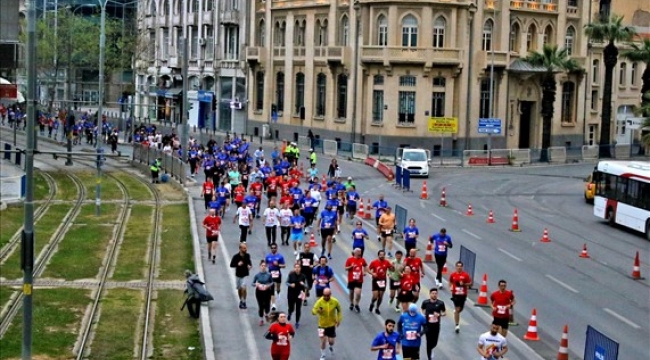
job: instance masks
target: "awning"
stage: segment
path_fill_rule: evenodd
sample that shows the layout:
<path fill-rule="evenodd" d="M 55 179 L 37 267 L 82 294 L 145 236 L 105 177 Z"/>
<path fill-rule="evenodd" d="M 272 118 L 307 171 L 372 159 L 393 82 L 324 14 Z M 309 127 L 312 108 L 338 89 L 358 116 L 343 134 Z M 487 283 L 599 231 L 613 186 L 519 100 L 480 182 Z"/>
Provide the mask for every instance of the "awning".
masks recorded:
<path fill-rule="evenodd" d="M 165 98 L 178 98 L 182 93 L 182 87 L 177 87 L 173 88 L 170 88 L 165 90 L 164 95 Z"/>
<path fill-rule="evenodd" d="M 521 59 L 516 59 L 509 65 L 508 71 L 518 73 L 546 73 L 547 71 L 546 67 L 533 65 Z"/>
<path fill-rule="evenodd" d="M 3 97 L 1 93 L 0 96 L 0 100 L 7 104 L 12 103 L 24 103 L 25 99 L 23 95 L 20 91 L 16 91 L 14 92 L 16 96 L 11 96 Z M 5 85 L 13 85 L 12 83 L 5 79 L 0 77 L 0 84 Z"/>

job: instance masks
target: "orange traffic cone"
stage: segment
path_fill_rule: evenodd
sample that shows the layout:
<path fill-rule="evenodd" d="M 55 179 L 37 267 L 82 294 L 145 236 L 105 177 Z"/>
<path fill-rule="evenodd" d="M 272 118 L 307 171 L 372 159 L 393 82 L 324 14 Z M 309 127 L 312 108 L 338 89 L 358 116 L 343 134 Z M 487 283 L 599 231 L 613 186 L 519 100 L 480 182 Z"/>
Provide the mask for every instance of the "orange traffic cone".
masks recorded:
<path fill-rule="evenodd" d="M 564 325 L 563 333 L 561 337 L 560 345 L 557 356 L 557 360 L 569 360 L 568 351 L 568 325 Z"/>
<path fill-rule="evenodd" d="M 310 237 L 309 246 L 312 248 L 314 248 L 318 246 L 318 245 L 315 240 L 314 232 L 312 230 Z"/>
<path fill-rule="evenodd" d="M 584 258 L 590 258 L 589 254 L 588 254 L 586 242 L 583 246 L 583 248 L 579 256 L 579 257 Z"/>
<path fill-rule="evenodd" d="M 442 274 L 444 275 L 448 274 L 448 271 L 446 263 L 443 265 Z"/>
<path fill-rule="evenodd" d="M 440 207 L 445 207 L 447 206 L 446 197 L 446 192 L 444 187 L 443 186 L 441 194 L 441 198 L 439 204 Z"/>
<path fill-rule="evenodd" d="M 427 245 L 425 252 L 424 262 L 430 263 L 433 262 L 433 244 L 429 242 Z"/>
<path fill-rule="evenodd" d="M 324 175 L 322 175 L 321 187 L 321 191 L 325 191 L 327 188 L 327 183 L 326 176 Z"/>
<path fill-rule="evenodd" d="M 364 219 L 371 219 L 372 217 L 372 209 L 371 200 L 369 199 L 367 199 L 367 203 L 365 215 Z"/>
<path fill-rule="evenodd" d="M 488 307 L 489 306 L 487 294 L 488 290 L 487 283 L 487 274 L 484 273 L 482 282 L 480 287 L 478 299 L 477 298 L 476 306 Z"/>
<path fill-rule="evenodd" d="M 509 230 L 513 232 L 520 232 L 518 216 L 518 211 L 515 207 L 514 211 L 511 228 Z"/>
<path fill-rule="evenodd" d="M 524 336 L 524 340 L 537 341 L 539 340 L 539 338 L 537 330 L 537 325 L 536 310 L 535 307 L 532 311 L 532 314 L 529 323 L 528 327 L 527 332 Z"/>
<path fill-rule="evenodd" d="M 488 217 L 486 221 L 486 223 L 495 223 L 493 211 L 491 210 L 489 210 Z"/>
<path fill-rule="evenodd" d="M 644 278 L 641 277 L 640 266 L 639 253 L 637 250 L 634 262 L 632 274 L 632 278 L 635 280 L 639 280 Z"/>
<path fill-rule="evenodd" d="M 468 206 L 466 213 L 466 216 L 472 216 L 474 215 L 471 203 L 469 203 Z"/>
<path fill-rule="evenodd" d="M 542 239 L 541 237 L 540 242 L 551 242 L 551 241 L 549 237 L 547 228 L 545 228 L 543 234 Z"/>
<path fill-rule="evenodd" d="M 360 219 L 363 219 L 365 216 L 365 211 L 363 201 L 364 200 L 360 199 L 360 202 L 358 210 L 357 215 Z"/>
<path fill-rule="evenodd" d="M 420 199 L 427 200 L 428 198 L 427 184 L 426 181 L 424 181 L 422 187 Z"/>

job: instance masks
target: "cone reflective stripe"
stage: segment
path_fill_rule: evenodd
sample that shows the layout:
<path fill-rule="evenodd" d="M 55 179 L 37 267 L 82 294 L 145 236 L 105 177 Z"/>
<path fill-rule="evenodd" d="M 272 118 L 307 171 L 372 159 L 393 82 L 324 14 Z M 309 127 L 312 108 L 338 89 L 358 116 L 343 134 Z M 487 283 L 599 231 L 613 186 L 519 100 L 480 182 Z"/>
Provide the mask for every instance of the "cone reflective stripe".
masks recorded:
<path fill-rule="evenodd" d="M 581 258 L 590 258 L 589 254 L 588 254 L 586 242 L 583 246 L 583 248 L 579 256 Z"/>
<path fill-rule="evenodd" d="M 427 185 L 426 181 L 424 181 L 422 187 L 420 198 L 421 199 L 425 200 L 429 198 L 428 197 Z"/>
<path fill-rule="evenodd" d="M 540 242 L 551 242 L 551 241 L 548 234 L 548 229 L 546 228 L 545 227 L 542 238 L 541 237 Z"/>
<path fill-rule="evenodd" d="M 442 273 L 444 275 L 448 274 L 448 271 L 447 266 L 445 261 L 445 265 L 444 263 Z"/>
<path fill-rule="evenodd" d="M 364 200 L 360 199 L 360 202 L 358 210 L 357 215 L 360 219 L 363 219 L 365 217 L 365 213 L 363 201 Z"/>
<path fill-rule="evenodd" d="M 433 262 L 433 245 L 430 241 L 427 245 L 425 252 L 424 262 L 431 263 L 429 262 Z"/>
<path fill-rule="evenodd" d="M 639 253 L 637 250 L 636 254 L 633 267 L 632 276 L 633 279 L 638 280 L 642 279 L 640 269 L 640 264 Z"/>
<path fill-rule="evenodd" d="M 488 223 L 495 223 L 493 211 L 491 210 L 489 210 L 488 217 L 486 221 Z"/>
<path fill-rule="evenodd" d="M 321 191 L 325 191 L 327 189 L 327 185 L 326 176 L 324 175 L 322 175 L 321 187 Z"/>
<path fill-rule="evenodd" d="M 520 232 L 518 216 L 518 211 L 515 207 L 513 215 L 511 228 L 508 230 L 515 232 Z"/>
<path fill-rule="evenodd" d="M 309 246 L 312 248 L 317 247 L 318 245 L 315 240 L 314 232 L 312 230 L 310 237 Z"/>
<path fill-rule="evenodd" d="M 557 360 L 569 360 L 568 351 L 568 325 L 564 325 L 563 333 L 561 337 L 560 345 L 557 356 Z"/>
<path fill-rule="evenodd" d="M 489 306 L 487 294 L 488 290 L 487 283 L 487 274 L 484 273 L 482 282 L 480 287 L 478 299 L 477 298 L 476 306 L 488 307 Z"/>
<path fill-rule="evenodd" d="M 372 217 L 372 209 L 371 200 L 369 199 L 367 199 L 367 203 L 365 215 L 364 219 L 371 219 Z"/>
<path fill-rule="evenodd" d="M 446 192 L 444 186 L 442 189 L 440 202 L 439 205 L 441 207 L 445 207 L 447 206 L 446 197 Z"/>
<path fill-rule="evenodd" d="M 472 216 L 474 215 L 471 203 L 469 203 L 468 206 L 466 213 L 466 216 Z"/>
<path fill-rule="evenodd" d="M 524 336 L 524 340 L 537 341 L 539 340 L 539 334 L 538 336 L 537 325 L 536 310 L 535 307 L 532 311 L 532 314 L 529 323 L 528 327 L 527 332 Z"/>

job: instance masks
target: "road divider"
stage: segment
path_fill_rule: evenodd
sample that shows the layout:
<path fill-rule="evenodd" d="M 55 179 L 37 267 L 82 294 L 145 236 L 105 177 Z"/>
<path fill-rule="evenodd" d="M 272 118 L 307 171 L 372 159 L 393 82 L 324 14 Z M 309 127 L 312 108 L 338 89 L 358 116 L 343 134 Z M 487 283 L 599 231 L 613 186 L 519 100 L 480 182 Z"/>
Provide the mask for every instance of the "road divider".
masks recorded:
<path fill-rule="evenodd" d="M 547 274 L 545 276 L 549 279 L 555 282 L 566 289 L 575 293 L 579 293 L 579 291 L 567 284 L 558 279 L 551 275 Z"/>

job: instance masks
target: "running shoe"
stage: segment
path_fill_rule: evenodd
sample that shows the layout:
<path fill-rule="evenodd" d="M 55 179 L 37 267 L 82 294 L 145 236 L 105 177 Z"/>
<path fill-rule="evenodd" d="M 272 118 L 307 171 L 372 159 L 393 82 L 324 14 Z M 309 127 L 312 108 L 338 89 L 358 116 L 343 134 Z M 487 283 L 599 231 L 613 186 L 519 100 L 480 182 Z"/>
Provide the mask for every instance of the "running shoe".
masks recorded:
<path fill-rule="evenodd" d="M 355 305 L 355 311 L 358 313 L 360 313 L 360 307 L 357 305 Z"/>
<path fill-rule="evenodd" d="M 329 252 L 328 254 L 328 259 L 331 260 L 332 258 L 331 254 Z"/>
<path fill-rule="evenodd" d="M 380 308 L 376 308 L 375 310 L 375 314 L 380 315 L 381 315 L 381 313 L 379 309 Z"/>
<path fill-rule="evenodd" d="M 350 311 L 354 310 L 354 305 L 352 304 L 349 305 L 349 309 Z"/>
<path fill-rule="evenodd" d="M 260 319 L 259 324 L 259 326 L 264 326 L 264 320 Z"/>
<path fill-rule="evenodd" d="M 305 299 L 303 302 L 303 306 L 307 306 L 308 305 L 308 301 Z"/>
<path fill-rule="evenodd" d="M 369 307 L 369 311 L 372 312 L 374 309 L 374 303 L 371 303 Z"/>
<path fill-rule="evenodd" d="M 461 326 L 457 325 L 455 327 L 455 333 L 457 333 L 457 335 L 460 331 L 460 327 Z"/>

